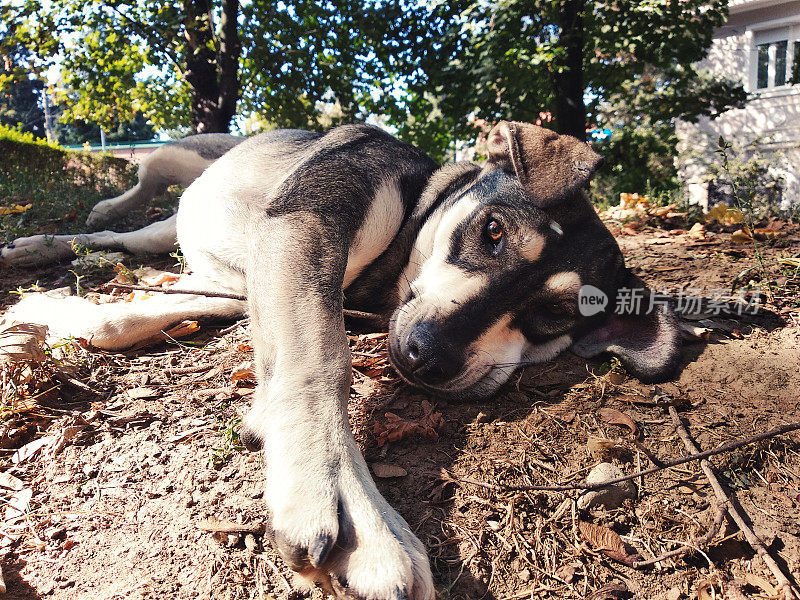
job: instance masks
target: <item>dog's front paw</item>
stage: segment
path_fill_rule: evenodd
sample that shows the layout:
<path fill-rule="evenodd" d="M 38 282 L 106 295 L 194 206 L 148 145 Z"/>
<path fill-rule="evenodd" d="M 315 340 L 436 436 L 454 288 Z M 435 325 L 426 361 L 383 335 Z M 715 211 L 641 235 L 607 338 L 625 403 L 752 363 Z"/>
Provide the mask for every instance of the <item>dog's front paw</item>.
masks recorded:
<path fill-rule="evenodd" d="M 52 340 L 73 337 L 89 338 L 93 330 L 98 328 L 97 309 L 96 305 L 82 298 L 72 296 L 62 297 L 51 296 L 45 293 L 36 293 L 23 296 L 20 302 L 10 308 L 6 314 L 7 318 L 20 322 L 44 325 L 48 327 L 48 338 Z"/>
<path fill-rule="evenodd" d="M 71 242 L 53 236 L 41 235 L 36 235 L 28 237 L 19 238 L 9 244 L 0 251 L 0 255 L 4 261 L 13 266 L 28 267 L 56 262 L 63 259 L 74 256 L 74 252 Z"/>
<path fill-rule="evenodd" d="M 427 554 L 421 542 L 414 534 L 404 519 L 387 503 L 374 486 L 369 474 L 364 473 L 368 480 L 366 486 L 356 471 L 345 472 L 341 480 L 340 534 L 336 549 L 322 574 L 329 574 L 333 591 L 338 597 L 374 600 L 431 600 L 434 596 L 434 587 Z"/>
<path fill-rule="evenodd" d="M 338 598 L 366 600 L 431 600 L 435 594 L 428 560 L 424 547 L 401 516 L 389 506 L 375 487 L 363 459 L 356 448 L 333 460 L 321 461 L 305 447 L 295 446 L 292 457 L 303 457 L 302 464 L 295 460 L 279 460 L 266 441 L 267 478 L 266 501 L 271 514 L 274 544 L 286 563 L 308 581 L 316 583 Z"/>

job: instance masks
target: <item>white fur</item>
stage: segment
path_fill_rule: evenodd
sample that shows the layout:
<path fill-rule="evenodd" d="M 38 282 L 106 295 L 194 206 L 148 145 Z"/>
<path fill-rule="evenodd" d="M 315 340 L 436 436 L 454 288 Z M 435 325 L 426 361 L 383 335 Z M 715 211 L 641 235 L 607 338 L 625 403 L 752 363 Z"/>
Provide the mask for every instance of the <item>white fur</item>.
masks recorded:
<path fill-rule="evenodd" d="M 403 588 L 413 600 L 432 600 L 434 588 L 425 551 L 406 523 L 379 494 L 349 428 L 347 400 L 351 379 L 351 362 L 342 318 L 333 319 L 320 297 L 301 285 L 306 257 L 291 251 L 293 245 L 302 243 L 317 230 L 312 216 L 302 221 L 272 218 L 265 224 L 253 224 L 248 237 L 249 254 L 247 279 L 254 325 L 253 335 L 257 365 L 270 364 L 261 377 L 251 410 L 245 424 L 264 441 L 267 486 L 264 494 L 278 538 L 304 548 L 323 535 L 338 536 L 340 521 L 353 524 L 355 548 L 335 554 L 324 568 L 308 571 L 307 576 L 324 579 L 330 571 L 345 579 L 358 597 L 390 600 Z M 288 250 L 272 253 L 258 251 L 264 239 Z"/>
<path fill-rule="evenodd" d="M 385 183 L 378 191 L 361 226 L 357 232 L 354 240 L 350 247 L 344 283 L 345 288 L 358 276 L 365 267 L 373 262 L 389 245 L 397 233 L 402 223 L 404 210 L 399 187 L 394 183 Z"/>
<path fill-rule="evenodd" d="M 438 315 L 445 315 L 457 309 L 458 305 L 468 300 L 480 291 L 486 284 L 486 278 L 479 274 L 468 273 L 446 261 L 449 251 L 453 232 L 465 219 L 469 218 L 478 206 L 478 202 L 467 194 L 451 207 L 437 210 L 423 226 L 416 240 L 407 266 L 398 283 L 399 297 L 405 298 L 411 288 L 430 310 Z"/>
<path fill-rule="evenodd" d="M 573 294 L 576 302 L 581 285 L 581 279 L 579 273 L 572 271 L 563 271 L 550 276 L 545 283 L 545 288 L 553 292 L 565 294 Z"/>
<path fill-rule="evenodd" d="M 101 201 L 94 206 L 87 219 L 87 225 L 94 228 L 104 226 L 124 215 L 137 206 L 142 205 L 159 193 L 166 184 L 190 185 L 214 160 L 204 158 L 195 152 L 175 145 L 166 145 L 159 148 L 145 158 L 138 170 L 138 182 L 134 187 L 117 197 Z"/>
<path fill-rule="evenodd" d="M 3 248 L 0 254 L 5 261 L 15 266 L 26 267 L 53 262 L 73 256 L 75 244 L 99 250 L 121 250 L 134 254 L 156 253 L 165 254 L 175 249 L 177 244 L 176 223 L 176 216 L 174 215 L 167 219 L 152 224 L 139 230 L 125 233 L 106 231 L 87 234 L 59 235 L 39 235 L 16 239 L 12 245 Z"/>
<path fill-rule="evenodd" d="M 122 350 L 155 336 L 168 327 L 182 320 L 213 316 L 234 317 L 244 314 L 245 305 L 242 301 L 193 295 L 160 295 L 131 302 L 110 303 L 97 305 L 85 299 L 77 297 L 56 298 L 43 294 L 33 294 L 25 297 L 8 311 L 7 316 L 16 321 L 42 324 L 48 327 L 48 337 L 54 340 L 71 337 L 84 338 L 94 346 L 108 350 Z M 200 276 L 187 276 L 174 285 L 178 288 L 222 291 L 220 283 Z"/>

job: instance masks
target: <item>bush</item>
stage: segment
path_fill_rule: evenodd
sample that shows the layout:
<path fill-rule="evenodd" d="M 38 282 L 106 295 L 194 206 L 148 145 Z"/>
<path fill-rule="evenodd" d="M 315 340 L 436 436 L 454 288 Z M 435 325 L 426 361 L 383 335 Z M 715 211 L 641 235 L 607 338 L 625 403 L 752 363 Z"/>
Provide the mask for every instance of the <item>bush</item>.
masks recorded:
<path fill-rule="evenodd" d="M 0 242 L 7 243 L 17 237 L 39 233 L 69 232 L 74 233 L 84 231 L 85 218 L 92 206 L 101 199 L 117 195 L 135 182 L 135 165 L 113 156 L 69 151 L 47 141 L 5 126 L 0 127 L 0 206 L 31 205 L 25 212 L 0 216 Z M 66 221 L 71 223 L 68 227 L 58 224 Z"/>
<path fill-rule="evenodd" d="M 677 139 L 671 125 L 642 125 L 636 126 L 631 124 L 613 130 L 612 134 L 603 140 L 593 143 L 593 148 L 605 158 L 606 164 L 595 177 L 592 187 L 592 194 L 596 203 L 603 205 L 615 205 L 619 203 L 620 193 L 635 193 L 646 194 L 652 198 L 663 197 L 672 197 L 680 186 L 674 162 L 676 151 Z"/>

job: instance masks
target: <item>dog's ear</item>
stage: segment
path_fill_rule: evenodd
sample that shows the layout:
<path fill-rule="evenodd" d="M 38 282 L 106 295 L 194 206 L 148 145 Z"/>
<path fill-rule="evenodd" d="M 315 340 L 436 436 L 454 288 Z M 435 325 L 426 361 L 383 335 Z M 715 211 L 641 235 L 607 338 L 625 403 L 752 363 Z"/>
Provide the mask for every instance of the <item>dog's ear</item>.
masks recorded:
<path fill-rule="evenodd" d="M 622 314 L 616 314 L 614 306 L 609 309 L 615 314 L 609 315 L 604 323 L 574 343 L 571 348 L 574 353 L 587 359 L 606 352 L 617 355 L 629 373 L 646 383 L 654 383 L 668 379 L 675 373 L 680 358 L 681 336 L 676 317 L 670 309 L 658 303 L 651 303 L 651 292 L 642 281 L 631 275 L 620 291 L 625 294 Z"/>
<path fill-rule="evenodd" d="M 590 181 L 592 174 L 603 164 L 603 158 L 581 141 L 571 136 L 558 134 L 550 130 L 529 123 L 501 121 L 490 131 L 487 142 L 489 156 L 487 165 L 491 168 L 500 168 L 512 175 L 516 175 L 536 205 L 543 207 L 555 204 L 586 185 Z"/>

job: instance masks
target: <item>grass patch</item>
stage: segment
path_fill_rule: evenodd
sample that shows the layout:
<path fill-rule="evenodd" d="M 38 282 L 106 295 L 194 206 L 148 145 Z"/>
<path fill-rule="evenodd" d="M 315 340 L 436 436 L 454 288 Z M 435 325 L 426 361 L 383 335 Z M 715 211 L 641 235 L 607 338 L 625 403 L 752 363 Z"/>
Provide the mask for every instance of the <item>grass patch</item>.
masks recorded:
<path fill-rule="evenodd" d="M 129 161 L 106 154 L 70 151 L 7 127 L 0 126 L 0 200 L 0 207 L 31 206 L 23 212 L 0 215 L 0 244 L 6 244 L 17 238 L 36 234 L 81 233 L 87 231 L 85 220 L 91 209 L 98 201 L 119 195 L 136 183 L 137 166 Z M 114 225 L 115 230 L 124 231 L 142 227 L 149 222 L 145 214 L 146 206 Z M 165 210 L 165 217 L 170 215 L 175 205 L 176 193 L 169 193 L 151 204 Z"/>

